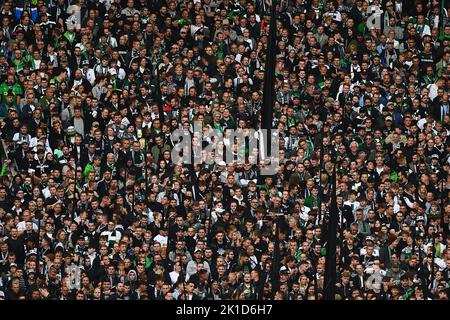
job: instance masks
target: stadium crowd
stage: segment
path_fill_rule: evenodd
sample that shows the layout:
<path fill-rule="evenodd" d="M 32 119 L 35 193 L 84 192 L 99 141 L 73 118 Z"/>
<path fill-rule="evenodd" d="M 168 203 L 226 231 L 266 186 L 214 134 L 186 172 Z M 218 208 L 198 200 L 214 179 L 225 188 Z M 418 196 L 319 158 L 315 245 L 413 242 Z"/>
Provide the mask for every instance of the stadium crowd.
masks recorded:
<path fill-rule="evenodd" d="M 0 0 L 0 124 L 2 151 L 0 182 L 0 299 L 65 300 L 175 300 L 218 299 L 307 300 L 324 299 L 324 274 L 333 166 L 337 171 L 337 200 L 339 209 L 336 300 L 397 300 L 448 299 L 450 291 L 449 156 L 450 22 L 448 18 L 449 1 L 425 0 L 279 0 L 276 27 L 276 71 L 273 128 L 279 129 L 279 169 L 272 177 L 259 174 L 263 163 L 249 164 L 220 160 L 213 164 L 191 165 L 172 161 L 173 140 L 170 134 L 177 129 L 192 130 L 193 121 L 203 121 L 203 138 L 231 129 L 260 128 L 270 14 L 271 0 L 23 0 Z M 275 261 L 275 234 L 280 242 L 279 261 Z M 228 148 L 240 148 L 236 141 L 224 140 Z"/>

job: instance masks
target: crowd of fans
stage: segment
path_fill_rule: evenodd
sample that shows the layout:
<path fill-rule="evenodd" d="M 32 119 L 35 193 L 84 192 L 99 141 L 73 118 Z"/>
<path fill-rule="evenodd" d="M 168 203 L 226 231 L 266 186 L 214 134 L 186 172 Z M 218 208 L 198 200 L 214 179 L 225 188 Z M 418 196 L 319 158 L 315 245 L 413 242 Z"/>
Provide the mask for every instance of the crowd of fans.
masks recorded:
<path fill-rule="evenodd" d="M 0 5 L 0 126 L 3 152 L 0 179 L 0 299 L 67 300 L 222 299 L 305 300 L 323 299 L 332 173 L 336 165 L 338 215 L 336 300 L 448 299 L 450 279 L 449 194 L 449 153 L 450 23 L 448 19 L 449 2 L 432 0 L 277 0 L 274 126 L 280 133 L 279 167 L 275 176 L 260 175 L 263 163 L 245 164 L 234 161 L 192 165 L 172 161 L 173 142 L 170 133 L 177 129 L 192 130 L 193 121 L 203 121 L 203 137 L 231 129 L 260 128 L 264 85 L 271 0 L 39 0 L 21 1 L 1 0 Z M 276 257 L 275 234 L 279 236 L 279 261 Z M 236 141 L 228 141 L 228 148 L 237 148 Z"/>

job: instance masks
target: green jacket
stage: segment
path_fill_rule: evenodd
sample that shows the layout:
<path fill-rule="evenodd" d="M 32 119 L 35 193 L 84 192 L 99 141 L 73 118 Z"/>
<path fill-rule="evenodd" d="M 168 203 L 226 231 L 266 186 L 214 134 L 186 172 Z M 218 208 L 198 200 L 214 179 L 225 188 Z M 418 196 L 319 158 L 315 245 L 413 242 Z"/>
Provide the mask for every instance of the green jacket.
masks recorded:
<path fill-rule="evenodd" d="M 6 80 L 5 83 L 4 81 L 0 86 L 0 93 L 3 97 L 3 102 L 5 99 L 10 89 L 15 97 L 16 95 L 22 96 L 23 92 L 23 90 L 20 84 L 16 82 L 12 85 L 7 84 Z"/>
<path fill-rule="evenodd" d="M 156 145 L 151 148 L 151 152 L 153 157 L 153 161 L 156 163 L 158 163 L 160 155 L 166 151 L 170 151 L 170 147 L 166 144 L 165 144 L 161 147 L 159 147 Z"/>
<path fill-rule="evenodd" d="M 311 195 L 312 196 L 307 196 L 305 199 L 304 205 L 312 209 L 314 207 L 319 207 L 321 202 L 320 199 L 320 197 L 315 197 Z"/>
<path fill-rule="evenodd" d="M 4 162 L 3 164 L 0 172 L 0 177 L 4 176 L 6 174 L 7 170 L 7 166 Z"/>

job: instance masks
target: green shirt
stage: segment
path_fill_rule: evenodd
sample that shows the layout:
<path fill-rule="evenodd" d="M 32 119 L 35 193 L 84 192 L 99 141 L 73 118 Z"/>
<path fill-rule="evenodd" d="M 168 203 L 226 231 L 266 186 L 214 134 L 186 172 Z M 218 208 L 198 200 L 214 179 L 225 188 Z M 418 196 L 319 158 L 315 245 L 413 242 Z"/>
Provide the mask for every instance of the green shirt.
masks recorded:
<path fill-rule="evenodd" d="M 0 93 L 3 97 L 3 101 L 5 101 L 8 93 L 11 89 L 12 94 L 15 96 L 19 95 L 20 97 L 23 93 L 23 90 L 20 84 L 19 83 L 15 83 L 12 85 L 7 84 L 6 80 L 5 82 L 0 85 Z"/>
<path fill-rule="evenodd" d="M 67 30 L 64 34 L 64 36 L 71 45 L 72 45 L 72 44 L 76 38 L 76 34 L 74 33 L 69 33 Z"/>
<path fill-rule="evenodd" d="M 319 197 L 315 197 L 311 195 L 312 196 L 307 196 L 305 199 L 304 205 L 310 208 L 319 207 L 320 205 L 320 199 Z"/>

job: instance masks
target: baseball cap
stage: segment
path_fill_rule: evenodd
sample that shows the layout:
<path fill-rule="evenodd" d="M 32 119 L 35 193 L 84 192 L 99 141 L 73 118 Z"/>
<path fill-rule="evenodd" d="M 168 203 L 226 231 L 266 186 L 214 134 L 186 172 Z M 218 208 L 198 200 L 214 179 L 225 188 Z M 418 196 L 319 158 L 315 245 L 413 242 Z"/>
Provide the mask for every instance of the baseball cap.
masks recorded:
<path fill-rule="evenodd" d="M 70 134 L 74 134 L 76 131 L 74 126 L 69 126 L 67 129 L 67 133 Z"/>
<path fill-rule="evenodd" d="M 286 268 L 288 267 L 283 266 L 280 270 L 280 275 L 289 275 L 290 273 L 288 269 Z"/>

